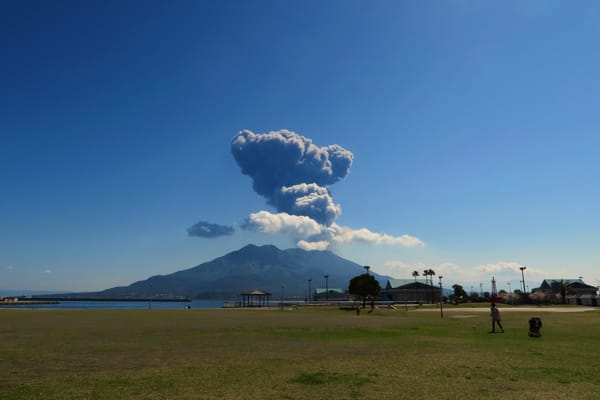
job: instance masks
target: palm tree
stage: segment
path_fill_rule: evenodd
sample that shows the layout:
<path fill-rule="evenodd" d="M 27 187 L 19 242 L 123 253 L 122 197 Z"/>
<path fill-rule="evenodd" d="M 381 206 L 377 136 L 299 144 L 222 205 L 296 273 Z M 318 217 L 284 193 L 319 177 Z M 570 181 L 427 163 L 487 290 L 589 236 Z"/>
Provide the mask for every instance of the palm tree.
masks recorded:
<path fill-rule="evenodd" d="M 570 283 L 565 281 L 562 278 L 559 284 L 559 292 L 562 299 L 562 304 L 566 304 L 566 297 L 568 293 L 570 290 Z"/>
<path fill-rule="evenodd" d="M 412 272 L 412 276 L 414 277 L 415 281 L 416 282 L 418 275 L 419 277 L 419 272 L 415 270 L 415 271 Z"/>
<path fill-rule="evenodd" d="M 423 271 L 423 275 L 426 276 L 426 284 L 428 281 L 430 285 L 433 285 L 432 277 L 435 275 L 435 271 L 431 269 L 428 269 Z M 429 279 L 427 279 L 427 276 L 429 276 Z"/>
<path fill-rule="evenodd" d="M 435 275 L 435 271 L 431 269 L 428 269 L 423 272 L 424 275 L 429 276 L 429 283 L 431 287 L 430 294 L 430 298 L 432 304 L 434 302 L 433 295 L 433 276 Z"/>
<path fill-rule="evenodd" d="M 434 270 L 430 269 L 429 268 L 430 283 L 433 287 L 433 276 L 437 275 L 436 274 Z"/>

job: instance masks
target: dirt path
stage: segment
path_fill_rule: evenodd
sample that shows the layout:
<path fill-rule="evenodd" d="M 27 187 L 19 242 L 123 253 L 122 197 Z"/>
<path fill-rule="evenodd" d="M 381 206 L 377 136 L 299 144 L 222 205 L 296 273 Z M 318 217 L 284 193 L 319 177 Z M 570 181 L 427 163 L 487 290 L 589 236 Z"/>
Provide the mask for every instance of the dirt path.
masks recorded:
<path fill-rule="evenodd" d="M 508 306 L 499 308 L 502 313 L 509 312 L 559 312 L 557 313 L 566 312 L 580 312 L 599 311 L 600 308 L 596 307 L 587 307 L 581 306 L 565 307 L 547 306 L 533 307 L 529 306 L 517 307 L 512 307 Z M 443 311 L 451 313 L 453 312 L 468 313 L 490 312 L 490 307 L 478 307 L 474 308 L 462 307 L 444 306 Z M 414 310 L 420 312 L 439 312 L 439 307 L 435 308 L 421 308 Z"/>

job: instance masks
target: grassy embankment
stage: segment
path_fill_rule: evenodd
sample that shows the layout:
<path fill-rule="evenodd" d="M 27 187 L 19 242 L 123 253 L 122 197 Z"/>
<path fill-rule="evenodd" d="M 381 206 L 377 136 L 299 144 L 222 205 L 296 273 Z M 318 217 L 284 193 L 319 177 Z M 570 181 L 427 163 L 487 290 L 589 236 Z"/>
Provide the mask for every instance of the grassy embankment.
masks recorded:
<path fill-rule="evenodd" d="M 597 399 L 600 392 L 600 312 L 540 314 L 544 323 L 542 339 L 527 337 L 527 321 L 531 313 L 503 313 L 506 334 L 489 334 L 489 313 L 466 309 L 447 313 L 442 321 L 438 313 L 409 310 L 377 310 L 371 314 L 364 311 L 359 318 L 352 312 L 329 308 L 302 308 L 290 310 L 0 310 L 0 399 L 367 399 L 454 399 L 461 398 L 484 399 Z"/>

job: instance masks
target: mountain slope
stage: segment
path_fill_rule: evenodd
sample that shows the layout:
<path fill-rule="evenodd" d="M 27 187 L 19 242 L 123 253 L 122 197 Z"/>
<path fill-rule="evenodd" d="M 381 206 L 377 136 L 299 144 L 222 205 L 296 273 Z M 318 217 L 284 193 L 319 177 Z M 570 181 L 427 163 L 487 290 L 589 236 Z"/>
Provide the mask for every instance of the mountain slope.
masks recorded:
<path fill-rule="evenodd" d="M 211 298 L 232 299 L 238 297 L 241 292 L 255 289 L 269 292 L 276 296 L 280 295 L 282 288 L 285 297 L 303 299 L 308 296 L 308 279 L 312 279 L 312 289 L 325 287 L 325 274 L 329 275 L 328 284 L 329 288 L 347 289 L 350 279 L 365 272 L 362 266 L 340 257 L 329 251 L 307 251 L 296 249 L 281 250 L 271 245 L 260 246 L 248 245 L 241 249 L 191 268 L 166 275 L 153 276 L 125 287 L 117 287 L 94 293 L 94 297 L 137 298 L 151 297 L 170 297 L 183 296 L 193 298 Z M 387 277 L 375 274 L 383 288 Z"/>

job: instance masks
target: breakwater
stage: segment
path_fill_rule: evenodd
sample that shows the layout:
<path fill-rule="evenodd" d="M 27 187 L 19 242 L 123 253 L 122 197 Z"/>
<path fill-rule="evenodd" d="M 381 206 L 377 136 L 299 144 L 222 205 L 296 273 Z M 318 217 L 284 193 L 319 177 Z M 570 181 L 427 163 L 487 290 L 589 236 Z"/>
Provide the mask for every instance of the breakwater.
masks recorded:
<path fill-rule="evenodd" d="M 12 300 L 8 301 L 0 301 L 0 306 L 22 306 L 41 305 L 60 304 L 60 301 L 56 300 L 22 300 L 18 299 L 17 301 Z"/>
<path fill-rule="evenodd" d="M 91 302 L 95 301 L 102 302 L 191 302 L 191 299 L 187 298 L 108 298 L 86 297 L 40 297 L 36 296 L 33 301 L 56 301 L 60 302 L 71 301 L 80 301 Z M 19 298 L 19 301 L 31 301 L 31 298 Z"/>

